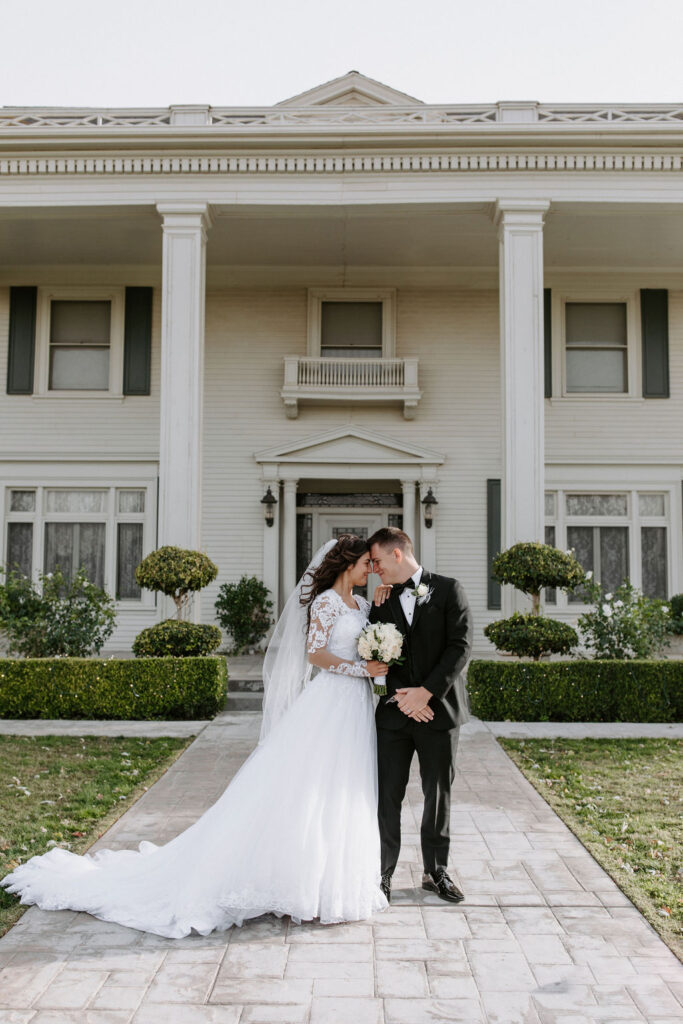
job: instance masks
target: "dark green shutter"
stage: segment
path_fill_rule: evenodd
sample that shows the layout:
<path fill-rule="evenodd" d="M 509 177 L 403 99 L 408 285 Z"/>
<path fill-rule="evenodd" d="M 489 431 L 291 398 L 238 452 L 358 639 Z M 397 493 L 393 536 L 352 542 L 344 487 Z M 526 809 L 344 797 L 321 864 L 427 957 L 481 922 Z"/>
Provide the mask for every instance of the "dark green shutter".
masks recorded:
<path fill-rule="evenodd" d="M 127 287 L 125 291 L 124 365 L 123 390 L 124 395 L 150 395 L 150 389 L 152 307 L 153 289 L 149 287 Z"/>
<path fill-rule="evenodd" d="M 10 309 L 7 394 L 33 394 L 37 287 L 10 287 Z"/>
<path fill-rule="evenodd" d="M 487 479 L 487 565 L 488 569 L 487 588 L 487 608 L 492 609 L 498 609 L 502 608 L 500 584 L 492 577 L 492 562 L 501 549 L 501 479 Z"/>
<path fill-rule="evenodd" d="M 551 310 L 551 289 L 547 288 L 544 291 L 544 369 L 545 397 L 548 398 L 552 397 L 552 333 Z"/>
<path fill-rule="evenodd" d="M 641 289 L 642 357 L 643 398 L 669 398 L 668 322 L 668 291 L 664 289 Z"/>

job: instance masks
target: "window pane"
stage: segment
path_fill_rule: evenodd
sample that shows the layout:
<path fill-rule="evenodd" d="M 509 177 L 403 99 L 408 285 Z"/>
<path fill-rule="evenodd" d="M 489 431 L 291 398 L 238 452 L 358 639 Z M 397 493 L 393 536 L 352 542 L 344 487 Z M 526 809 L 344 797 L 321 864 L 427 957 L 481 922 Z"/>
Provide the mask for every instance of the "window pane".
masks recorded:
<path fill-rule="evenodd" d="M 83 566 L 90 581 L 102 588 L 104 581 L 105 523 L 45 523 L 45 541 L 44 572 L 53 572 L 59 566 L 67 579 L 71 579 L 78 568 Z"/>
<path fill-rule="evenodd" d="M 8 523 L 7 555 L 7 569 L 22 573 L 26 576 L 31 577 L 32 566 L 33 524 L 29 522 L 21 523 Z"/>
<path fill-rule="evenodd" d="M 50 365 L 49 390 L 107 390 L 109 385 L 109 364 L 110 356 L 108 347 L 95 348 L 59 346 L 50 348 Z"/>
<path fill-rule="evenodd" d="M 665 495 L 653 493 L 641 493 L 638 498 L 639 502 L 639 514 L 642 516 L 652 516 L 663 517 L 665 514 Z"/>
<path fill-rule="evenodd" d="M 666 599 L 668 595 L 667 576 L 667 548 L 666 527 L 641 527 L 642 586 L 642 591 L 648 597 Z"/>
<path fill-rule="evenodd" d="M 554 518 L 556 514 L 556 496 L 555 492 L 545 492 L 544 499 L 544 508 L 545 516 Z"/>
<path fill-rule="evenodd" d="M 35 511 L 35 492 L 27 490 L 12 490 L 10 494 L 10 511 L 15 512 L 31 512 Z"/>
<path fill-rule="evenodd" d="M 117 582 L 116 593 L 117 599 L 139 599 L 141 595 L 141 589 L 135 579 L 135 570 L 142 558 L 143 523 L 119 523 L 117 533 Z"/>
<path fill-rule="evenodd" d="M 555 547 L 555 526 L 549 525 L 551 526 L 545 525 L 545 544 Z M 557 593 L 556 588 L 546 588 L 544 592 L 546 604 L 557 604 Z M 554 498 L 554 494 L 550 496 Z M 548 495 L 546 495 L 547 500 Z"/>
<path fill-rule="evenodd" d="M 604 349 L 573 349 L 568 348 L 566 354 L 567 380 L 567 391 L 571 393 L 578 392 L 592 393 L 596 392 L 623 393 L 627 391 L 626 352 L 623 348 L 612 351 Z"/>
<path fill-rule="evenodd" d="M 74 524 L 66 523 L 46 523 L 45 532 L 44 573 L 53 573 L 58 567 L 69 580 L 73 571 L 74 539 Z"/>
<path fill-rule="evenodd" d="M 628 527 L 600 527 L 600 556 L 599 581 L 605 592 L 613 592 L 629 576 L 628 541 Z"/>
<path fill-rule="evenodd" d="M 585 571 L 594 571 L 594 528 L 589 526 L 567 526 L 567 543 L 569 548 L 573 548 L 575 556 Z M 574 592 L 568 594 L 568 603 L 583 603 L 585 599 L 582 588 L 577 588 Z"/>
<path fill-rule="evenodd" d="M 50 340 L 52 344 L 82 345 L 86 344 L 110 345 L 110 329 L 111 307 L 110 301 L 55 301 L 51 302 L 51 325 Z"/>
<path fill-rule="evenodd" d="M 46 512 L 88 512 L 99 513 L 105 511 L 107 492 L 100 490 L 56 490 L 47 490 L 46 497 Z"/>
<path fill-rule="evenodd" d="M 565 307 L 566 319 L 566 341 L 568 346 L 577 345 L 598 345 L 625 346 L 627 341 L 626 318 L 626 303 L 567 303 Z"/>
<path fill-rule="evenodd" d="M 145 494 L 144 490 L 127 490 L 118 492 L 118 513 L 143 513 L 145 509 Z"/>
<path fill-rule="evenodd" d="M 626 516 L 628 512 L 628 502 L 626 494 L 575 494 L 566 496 L 566 509 L 567 515 L 578 516 Z"/>
<path fill-rule="evenodd" d="M 321 307 L 321 355 L 334 357 L 355 356 L 362 358 L 380 358 L 382 354 L 382 302 L 322 302 Z"/>

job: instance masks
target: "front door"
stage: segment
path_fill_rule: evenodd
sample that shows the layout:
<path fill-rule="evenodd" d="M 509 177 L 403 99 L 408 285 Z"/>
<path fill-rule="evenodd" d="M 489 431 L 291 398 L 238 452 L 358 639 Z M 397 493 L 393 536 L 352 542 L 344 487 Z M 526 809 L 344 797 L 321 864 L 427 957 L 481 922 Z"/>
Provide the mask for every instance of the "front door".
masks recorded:
<path fill-rule="evenodd" d="M 338 537 L 346 533 L 351 533 L 367 540 L 375 531 L 386 525 L 386 516 L 381 513 L 346 511 L 334 512 L 321 512 L 316 515 L 314 521 L 314 530 L 317 534 L 314 540 L 314 550 L 316 550 L 328 540 Z M 376 574 L 371 573 L 368 578 L 367 588 L 356 588 L 356 592 L 361 594 L 371 600 L 376 586 L 380 584 L 381 580 Z"/>

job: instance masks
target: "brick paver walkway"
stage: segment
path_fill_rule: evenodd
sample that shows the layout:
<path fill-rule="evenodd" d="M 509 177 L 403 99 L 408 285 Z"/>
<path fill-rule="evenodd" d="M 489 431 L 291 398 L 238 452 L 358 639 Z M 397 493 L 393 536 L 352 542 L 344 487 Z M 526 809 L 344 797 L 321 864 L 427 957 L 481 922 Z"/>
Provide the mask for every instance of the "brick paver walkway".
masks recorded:
<path fill-rule="evenodd" d="M 414 1024 L 455 1021 L 496 1024 L 680 1023 L 683 1016 L 683 968 L 640 915 L 502 752 L 488 728 L 473 722 L 462 731 L 453 806 L 452 872 L 468 896 L 465 905 L 449 906 L 415 888 L 421 877 L 418 840 L 421 794 L 418 776 L 412 775 L 404 817 L 405 844 L 395 878 L 395 900 L 389 911 L 368 922 L 339 926 L 293 925 L 285 919 L 268 918 L 225 933 L 171 940 L 100 922 L 83 913 L 29 911 L 0 942 L 0 1024 L 334 1024 Z M 150 791 L 92 848 L 132 846 L 142 839 L 164 842 L 190 823 L 217 798 L 256 740 L 259 714 L 220 715 Z"/>

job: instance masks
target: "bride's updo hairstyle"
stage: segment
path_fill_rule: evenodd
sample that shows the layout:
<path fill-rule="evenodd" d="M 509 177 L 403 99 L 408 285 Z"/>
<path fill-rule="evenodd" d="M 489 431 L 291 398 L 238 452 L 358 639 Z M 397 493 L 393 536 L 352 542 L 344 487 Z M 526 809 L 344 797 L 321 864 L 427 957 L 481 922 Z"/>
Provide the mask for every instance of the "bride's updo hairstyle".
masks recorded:
<path fill-rule="evenodd" d="M 326 555 L 320 565 L 308 574 L 308 579 L 302 584 L 301 593 L 301 604 L 307 607 L 307 619 L 310 626 L 310 607 L 312 602 L 319 594 L 332 587 L 337 578 L 370 550 L 367 541 L 353 534 L 343 534 L 338 539 L 336 544 Z"/>

